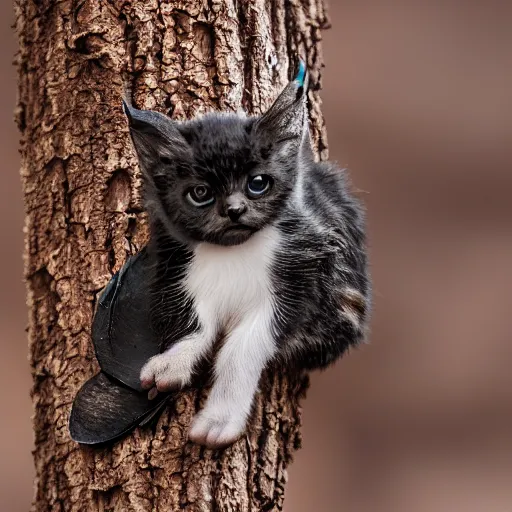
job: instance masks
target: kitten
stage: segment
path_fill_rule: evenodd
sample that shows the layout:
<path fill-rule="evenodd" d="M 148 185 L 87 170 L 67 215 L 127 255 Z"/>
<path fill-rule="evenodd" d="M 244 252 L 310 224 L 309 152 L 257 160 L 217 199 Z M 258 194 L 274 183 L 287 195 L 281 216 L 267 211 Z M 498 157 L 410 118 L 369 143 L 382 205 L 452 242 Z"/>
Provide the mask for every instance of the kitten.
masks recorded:
<path fill-rule="evenodd" d="M 152 228 L 151 251 L 156 261 L 152 297 L 153 322 L 162 338 L 162 353 L 150 359 L 140 372 L 143 388 L 164 391 L 188 386 L 201 363 L 210 354 L 217 340 L 220 346 L 213 364 L 213 385 L 204 409 L 195 416 L 189 432 L 190 439 L 215 449 L 232 443 L 243 433 L 263 369 L 275 360 L 309 369 L 325 367 L 364 338 L 369 316 L 370 282 L 368 273 L 362 205 L 348 192 L 345 172 L 331 163 L 314 163 L 309 140 L 307 103 L 307 75 L 303 68 L 263 116 L 253 117 L 214 113 L 186 122 L 177 122 L 157 112 L 143 111 L 124 105 L 145 182 L 145 197 Z"/>

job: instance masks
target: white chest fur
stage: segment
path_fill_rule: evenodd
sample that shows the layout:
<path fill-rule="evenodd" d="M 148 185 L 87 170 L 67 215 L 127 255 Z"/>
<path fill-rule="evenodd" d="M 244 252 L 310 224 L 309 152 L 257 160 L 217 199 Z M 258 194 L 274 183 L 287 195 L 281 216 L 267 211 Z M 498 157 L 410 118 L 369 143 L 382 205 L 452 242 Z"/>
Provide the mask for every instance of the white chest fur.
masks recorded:
<path fill-rule="evenodd" d="M 195 306 L 202 328 L 213 333 L 221 329 L 235 326 L 250 312 L 265 311 L 267 317 L 272 310 L 273 295 L 269 270 L 278 242 L 279 235 L 275 228 L 269 227 L 258 232 L 242 245 L 227 247 L 204 243 L 196 247 L 185 283 L 186 289 L 194 299 Z"/>
<path fill-rule="evenodd" d="M 225 247 L 202 243 L 196 248 L 184 282 L 187 291 L 192 297 L 201 328 L 186 336 L 163 353 L 151 358 L 141 371 L 141 379 L 147 389 L 154 384 L 160 390 L 172 389 L 190 384 L 196 365 L 211 347 L 220 331 L 224 331 L 225 337 L 223 343 L 215 357 L 213 372 L 214 381 L 206 406 L 195 419 L 189 434 L 191 439 L 212 446 L 223 446 L 231 443 L 239 437 L 245 426 L 263 369 L 276 354 L 276 346 L 272 330 L 272 321 L 275 309 L 270 267 L 274 259 L 279 242 L 279 233 L 273 228 L 267 228 L 255 234 L 246 242 L 238 246 Z"/>

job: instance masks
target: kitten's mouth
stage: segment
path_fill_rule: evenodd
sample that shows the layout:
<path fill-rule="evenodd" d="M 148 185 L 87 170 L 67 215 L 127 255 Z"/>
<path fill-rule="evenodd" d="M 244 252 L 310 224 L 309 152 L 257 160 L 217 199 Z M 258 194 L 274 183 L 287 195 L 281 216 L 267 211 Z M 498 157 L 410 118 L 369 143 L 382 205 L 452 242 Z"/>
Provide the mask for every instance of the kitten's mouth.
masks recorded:
<path fill-rule="evenodd" d="M 225 229 L 225 232 L 229 233 L 230 232 L 252 232 L 256 231 L 255 228 L 245 225 L 241 224 L 237 224 L 237 225 L 230 226 Z"/>
<path fill-rule="evenodd" d="M 248 240 L 257 230 L 256 228 L 243 224 L 237 224 L 229 226 L 224 229 L 223 234 L 220 238 L 218 242 L 222 245 L 228 245 L 228 246 L 241 244 Z"/>

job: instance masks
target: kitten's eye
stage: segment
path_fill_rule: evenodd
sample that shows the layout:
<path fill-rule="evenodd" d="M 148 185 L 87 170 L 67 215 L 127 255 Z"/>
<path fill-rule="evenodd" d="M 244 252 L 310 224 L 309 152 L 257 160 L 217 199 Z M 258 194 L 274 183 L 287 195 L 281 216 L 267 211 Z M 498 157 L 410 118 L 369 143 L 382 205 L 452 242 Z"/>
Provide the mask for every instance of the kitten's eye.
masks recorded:
<path fill-rule="evenodd" d="M 215 199 L 211 190 L 208 186 L 204 185 L 197 185 L 189 190 L 186 195 L 186 199 L 194 206 L 201 207 L 209 205 L 213 203 Z"/>
<path fill-rule="evenodd" d="M 261 196 L 267 192 L 270 188 L 272 184 L 272 180 L 270 176 L 264 175 L 258 175 L 249 178 L 247 188 L 249 196 L 256 198 Z"/>

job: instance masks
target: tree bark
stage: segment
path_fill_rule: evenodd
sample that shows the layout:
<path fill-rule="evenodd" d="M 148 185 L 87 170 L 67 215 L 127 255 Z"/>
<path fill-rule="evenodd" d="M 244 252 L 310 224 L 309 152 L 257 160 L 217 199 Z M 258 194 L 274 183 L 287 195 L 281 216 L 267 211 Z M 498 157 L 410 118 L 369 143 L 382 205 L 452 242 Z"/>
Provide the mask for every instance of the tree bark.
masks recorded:
<path fill-rule="evenodd" d="M 89 335 L 97 295 L 130 254 L 137 252 L 148 240 L 148 227 L 142 207 L 139 173 L 120 102 L 127 84 L 131 90 L 135 106 L 169 113 L 175 118 L 188 118 L 208 110 L 243 110 L 256 114 L 269 105 L 288 80 L 289 59 L 298 52 L 307 58 L 311 81 L 309 99 L 313 143 L 319 157 L 326 157 L 326 140 L 318 93 L 322 63 L 320 32 L 327 24 L 322 0 L 19 0 L 15 2 L 19 43 L 19 101 L 16 119 L 21 132 L 22 176 L 26 209 L 25 273 L 28 291 L 30 358 L 33 374 L 36 485 L 33 511 L 175 511 L 257 511 L 282 509 L 287 466 L 300 442 L 300 398 L 308 384 L 304 376 L 268 373 L 264 378 L 247 435 L 224 451 L 211 451 L 186 441 L 187 427 L 207 392 L 185 391 L 167 408 L 155 428 L 141 428 L 125 439 L 107 448 L 80 447 L 69 439 L 68 422 L 71 403 L 80 386 L 98 370 Z"/>

